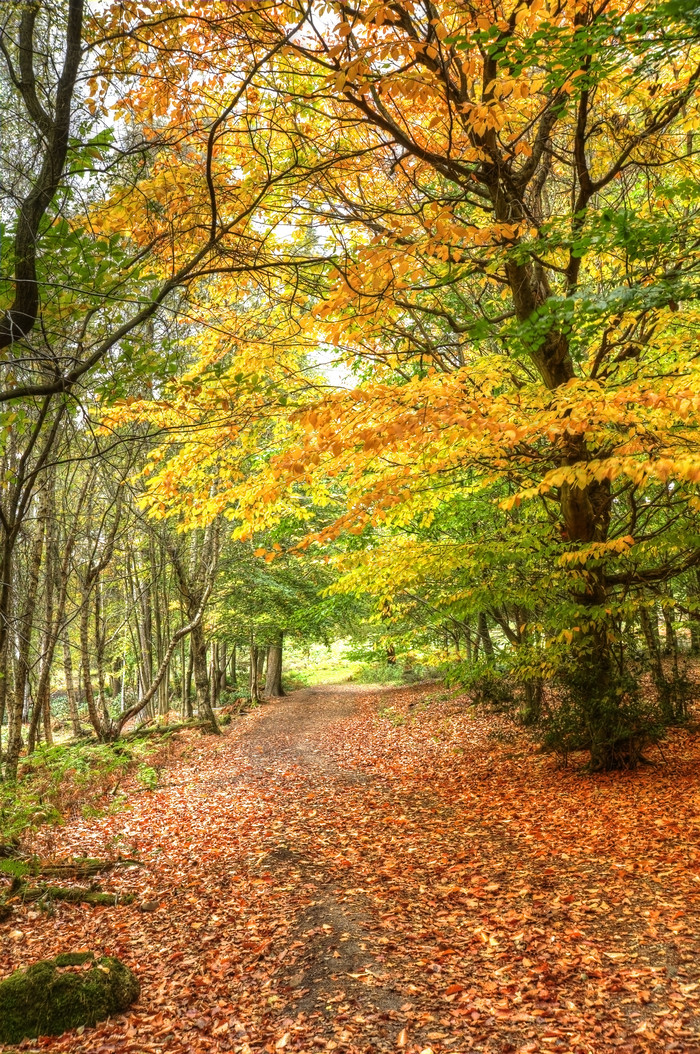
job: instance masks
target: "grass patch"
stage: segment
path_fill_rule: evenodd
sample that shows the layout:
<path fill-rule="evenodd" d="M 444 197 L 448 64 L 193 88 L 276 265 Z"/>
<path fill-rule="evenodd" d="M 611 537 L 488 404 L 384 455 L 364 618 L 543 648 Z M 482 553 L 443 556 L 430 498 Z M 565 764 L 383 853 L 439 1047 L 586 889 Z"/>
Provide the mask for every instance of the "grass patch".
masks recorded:
<path fill-rule="evenodd" d="M 286 690 L 291 691 L 320 684 L 344 683 L 352 680 L 362 663 L 350 657 L 351 645 L 343 641 L 337 641 L 331 645 L 313 644 L 306 648 L 291 647 L 285 650 L 284 660 L 283 681 Z"/>
<path fill-rule="evenodd" d="M 406 722 L 406 716 L 390 706 L 383 708 L 378 711 L 379 716 L 387 720 L 395 727 L 402 727 Z"/>

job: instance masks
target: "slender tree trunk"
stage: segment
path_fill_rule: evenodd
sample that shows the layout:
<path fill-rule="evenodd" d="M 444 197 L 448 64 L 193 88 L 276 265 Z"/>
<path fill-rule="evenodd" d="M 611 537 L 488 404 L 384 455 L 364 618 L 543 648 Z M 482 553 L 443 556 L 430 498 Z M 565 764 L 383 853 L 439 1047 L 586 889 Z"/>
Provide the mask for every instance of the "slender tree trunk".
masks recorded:
<path fill-rule="evenodd" d="M 68 626 L 64 623 L 63 652 L 63 661 L 66 692 L 73 736 L 77 738 L 82 736 L 83 732 L 80 724 L 77 700 L 73 676 L 72 656 L 68 632 Z"/>
<path fill-rule="evenodd" d="M 34 536 L 30 552 L 27 580 L 23 589 L 24 607 L 18 619 L 19 639 L 14 698 L 14 704 L 10 715 L 11 721 L 8 737 L 5 771 L 9 779 L 16 779 L 22 740 L 22 722 L 26 701 L 30 664 L 29 660 L 44 542 L 49 504 L 49 488 L 46 487 L 40 499 Z"/>
<path fill-rule="evenodd" d="M 227 645 L 225 641 L 220 643 L 219 648 L 219 661 L 218 665 L 219 673 L 219 694 L 227 690 L 227 669 L 228 665 L 227 654 Z"/>
<path fill-rule="evenodd" d="M 211 703 L 212 709 L 218 707 L 220 690 L 219 653 L 219 649 L 218 642 L 213 641 L 211 647 L 210 678 L 209 676 Z"/>
<path fill-rule="evenodd" d="M 269 646 L 267 658 L 267 673 L 265 689 L 265 695 L 269 698 L 279 698 L 284 696 L 282 681 L 283 635 L 284 634 L 280 633 L 278 642 Z"/>
<path fill-rule="evenodd" d="M 54 630 L 54 547 L 51 535 L 47 527 L 46 562 L 46 569 L 44 590 L 45 620 L 40 649 L 40 663 L 37 690 L 28 733 L 27 753 L 32 753 L 36 744 L 40 722 L 43 719 L 45 743 L 52 744 L 52 735 L 50 711 L 50 678 L 53 655 L 57 634 Z"/>
<path fill-rule="evenodd" d="M 187 670 L 185 676 L 185 686 L 184 690 L 185 694 L 183 714 L 187 720 L 193 717 L 192 694 L 192 685 L 194 665 L 194 647 L 191 639 L 188 654 Z"/>
<path fill-rule="evenodd" d="M 250 652 L 250 695 L 251 701 L 255 702 L 259 701 L 259 685 L 258 662 L 258 648 L 254 643 L 251 637 Z"/>
<path fill-rule="evenodd" d="M 106 644 L 106 630 L 102 614 L 102 599 L 101 576 L 97 576 L 94 586 L 95 605 L 94 610 L 95 644 L 95 650 L 98 686 L 98 705 L 104 730 L 108 730 L 111 722 L 106 700 L 105 652 Z"/>
<path fill-rule="evenodd" d="M 678 650 L 678 642 L 673 619 L 673 610 L 663 605 L 662 611 L 664 622 L 665 632 L 663 653 L 667 656 L 673 656 L 677 662 Z"/>
<path fill-rule="evenodd" d="M 9 667 L 7 661 L 7 635 L 3 634 L 0 643 L 2 650 L 0 654 L 0 773 L 3 759 L 2 747 L 3 731 L 3 726 L 6 708 L 6 701 L 8 693 L 8 683 Z"/>
<path fill-rule="evenodd" d="M 104 726 L 99 713 L 92 683 L 89 632 L 90 610 L 89 595 L 84 593 L 80 616 L 80 638 L 82 682 L 90 721 L 94 730 L 98 737 L 102 741 L 108 738 L 108 731 Z"/>

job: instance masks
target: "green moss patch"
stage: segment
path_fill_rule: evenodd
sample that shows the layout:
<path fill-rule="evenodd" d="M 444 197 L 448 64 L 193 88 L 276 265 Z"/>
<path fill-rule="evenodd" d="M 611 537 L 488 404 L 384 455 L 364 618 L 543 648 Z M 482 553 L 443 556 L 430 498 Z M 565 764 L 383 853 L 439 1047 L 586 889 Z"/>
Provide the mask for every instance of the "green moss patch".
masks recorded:
<path fill-rule="evenodd" d="M 27 969 L 16 971 L 0 983 L 0 1043 L 16 1044 L 25 1038 L 36 1038 L 42 1035 L 59 1035 L 76 1027 L 93 1025 L 114 1013 L 122 1012 L 139 997 L 139 983 L 134 974 L 117 959 L 110 957 L 96 957 L 91 953 L 66 953 L 51 960 L 40 961 Z"/>

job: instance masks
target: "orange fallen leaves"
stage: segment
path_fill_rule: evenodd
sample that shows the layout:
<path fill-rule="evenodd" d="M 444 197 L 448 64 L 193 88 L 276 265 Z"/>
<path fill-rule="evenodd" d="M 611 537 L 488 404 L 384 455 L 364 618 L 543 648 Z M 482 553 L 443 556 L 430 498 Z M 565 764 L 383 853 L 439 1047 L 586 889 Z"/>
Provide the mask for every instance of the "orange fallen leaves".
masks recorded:
<path fill-rule="evenodd" d="M 0 972 L 76 946 L 110 951 L 138 971 L 143 995 L 131 1013 L 82 1032 L 40 1041 L 40 1049 L 85 1054 L 158 1051 L 186 1054 L 332 1050 L 345 1051 L 511 1051 L 624 1052 L 696 1051 L 700 1011 L 698 896 L 700 853 L 696 809 L 700 749 L 691 735 L 678 733 L 664 748 L 667 764 L 652 772 L 591 777 L 558 770 L 500 719 L 476 715 L 461 702 L 434 698 L 435 688 L 391 691 L 392 711 L 407 717 L 400 728 L 376 714 L 385 693 L 304 694 L 262 709 L 232 727 L 223 742 L 188 732 L 163 789 L 130 797 L 126 811 L 40 834 L 62 852 L 100 853 L 138 837 L 144 867 L 110 875 L 109 886 L 161 904 L 156 912 L 60 904 L 52 917 L 22 907 L 3 937 L 17 929 L 23 938 L 1 941 Z M 409 711 L 417 696 L 430 705 Z"/>

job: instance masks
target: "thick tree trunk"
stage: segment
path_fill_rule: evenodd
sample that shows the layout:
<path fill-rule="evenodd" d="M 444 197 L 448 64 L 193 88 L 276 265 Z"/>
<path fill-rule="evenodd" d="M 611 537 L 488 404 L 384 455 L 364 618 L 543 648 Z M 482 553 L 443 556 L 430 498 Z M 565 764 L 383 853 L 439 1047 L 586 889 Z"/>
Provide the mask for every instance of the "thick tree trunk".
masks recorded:
<path fill-rule="evenodd" d="M 484 655 L 488 661 L 494 658 L 495 651 L 490 634 L 485 613 L 481 612 L 478 617 L 478 633 L 479 641 L 483 649 Z"/>
<path fill-rule="evenodd" d="M 678 642 L 672 615 L 673 615 L 672 609 L 664 606 L 662 610 L 664 620 L 665 634 L 663 652 L 665 656 L 672 656 L 677 660 L 678 652 Z"/>
<path fill-rule="evenodd" d="M 204 629 L 200 621 L 192 631 L 191 637 L 197 711 L 199 715 L 205 718 L 210 726 L 212 732 L 219 734 L 220 732 L 215 715 L 211 707 L 209 679 L 207 665 L 207 650 Z"/>
<path fill-rule="evenodd" d="M 655 680 L 658 682 L 663 679 L 663 671 L 661 659 L 661 648 L 658 627 L 656 609 L 652 609 L 651 615 L 646 606 L 641 606 L 640 611 L 640 621 Z"/>

